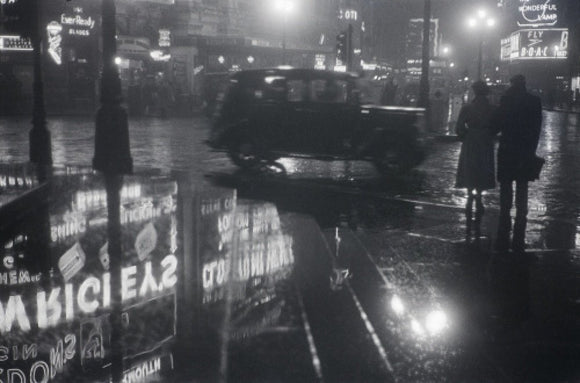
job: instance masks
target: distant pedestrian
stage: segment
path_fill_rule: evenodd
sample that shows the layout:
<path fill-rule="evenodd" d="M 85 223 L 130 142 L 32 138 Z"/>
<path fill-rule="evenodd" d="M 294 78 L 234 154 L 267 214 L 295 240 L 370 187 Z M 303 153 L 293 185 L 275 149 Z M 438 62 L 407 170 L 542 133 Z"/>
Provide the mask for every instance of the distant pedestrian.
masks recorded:
<path fill-rule="evenodd" d="M 496 245 L 496 250 L 506 250 L 509 246 L 511 227 L 511 217 L 510 212 L 513 201 L 513 182 L 516 181 L 516 193 L 515 197 L 516 215 L 513 229 L 512 250 L 521 251 L 525 248 L 525 233 L 527 221 L 528 203 L 528 182 L 536 179 L 539 171 L 537 158 L 535 152 L 539 141 L 542 119 L 542 111 L 540 98 L 527 92 L 525 76 L 517 75 L 510 79 L 511 86 L 502 96 L 498 110 L 494 117 L 492 126 L 495 133 L 501 133 L 497 157 L 498 164 L 497 179 L 500 184 L 500 211 L 498 231 Z"/>
<path fill-rule="evenodd" d="M 394 105 L 395 103 L 396 94 L 398 89 L 398 85 L 395 83 L 393 78 L 390 78 L 385 85 L 382 90 L 381 95 L 381 105 Z"/>
<path fill-rule="evenodd" d="M 482 81 L 476 81 L 472 85 L 475 96 L 472 102 L 463 106 L 460 111 L 455 129 L 458 136 L 462 142 L 458 165 L 456 181 L 456 188 L 467 188 L 466 218 L 468 235 L 470 233 L 473 215 L 473 205 L 474 199 L 476 204 L 475 215 L 475 222 L 479 223 L 484 213 L 484 207 L 482 199 L 482 190 L 495 188 L 494 150 L 492 133 L 489 128 L 490 121 L 494 110 L 487 97 L 489 90 L 488 86 Z"/>

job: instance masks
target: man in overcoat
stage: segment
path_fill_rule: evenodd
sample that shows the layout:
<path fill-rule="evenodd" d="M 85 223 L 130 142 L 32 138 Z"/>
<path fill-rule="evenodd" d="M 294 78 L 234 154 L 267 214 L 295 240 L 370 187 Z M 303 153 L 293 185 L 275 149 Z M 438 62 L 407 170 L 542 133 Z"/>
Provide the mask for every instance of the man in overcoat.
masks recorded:
<path fill-rule="evenodd" d="M 492 130 L 501 134 L 497 156 L 497 179 L 500 184 L 500 211 L 498 231 L 496 246 L 496 250 L 506 250 L 509 246 L 511 227 L 511 220 L 510 211 L 513 201 L 513 183 L 517 184 L 515 197 L 516 215 L 513 229 L 512 250 L 521 252 L 525 246 L 525 234 L 527 221 L 528 203 L 528 182 L 534 180 L 533 171 L 534 162 L 536 158 L 535 153 L 538 143 L 541 129 L 542 117 L 541 100 L 527 91 L 525 77 L 521 75 L 516 75 L 510 79 L 511 86 L 503 95 L 496 115 L 492 122 Z"/>

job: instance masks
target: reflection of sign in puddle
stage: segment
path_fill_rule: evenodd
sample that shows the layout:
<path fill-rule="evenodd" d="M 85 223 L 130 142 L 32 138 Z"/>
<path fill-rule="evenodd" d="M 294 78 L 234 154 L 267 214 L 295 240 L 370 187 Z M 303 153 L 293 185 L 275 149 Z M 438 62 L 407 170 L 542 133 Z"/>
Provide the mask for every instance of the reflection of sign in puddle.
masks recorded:
<path fill-rule="evenodd" d="M 272 284 L 276 282 L 276 275 L 291 270 L 294 260 L 292 249 L 292 237 L 282 233 L 277 208 L 272 204 L 251 204 L 237 206 L 231 210 L 215 214 L 211 222 L 206 222 L 205 225 L 215 225 L 218 235 L 216 239 L 218 243 L 217 249 L 222 254 L 205 254 L 202 273 L 202 284 L 204 292 L 204 303 L 216 302 L 224 299 L 224 286 L 231 282 L 236 291 L 232 294 L 235 300 L 242 300 L 259 286 L 265 283 Z"/>

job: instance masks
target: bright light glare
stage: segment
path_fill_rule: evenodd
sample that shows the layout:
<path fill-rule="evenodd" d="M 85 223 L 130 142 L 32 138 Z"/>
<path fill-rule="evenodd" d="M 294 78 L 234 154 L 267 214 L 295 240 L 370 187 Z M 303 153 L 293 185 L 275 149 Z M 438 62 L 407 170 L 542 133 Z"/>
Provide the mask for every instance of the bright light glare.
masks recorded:
<path fill-rule="evenodd" d="M 441 333 L 445 329 L 449 326 L 448 321 L 446 314 L 440 310 L 436 310 L 429 313 L 426 318 L 426 327 L 428 331 L 431 335 L 437 335 Z"/>
<path fill-rule="evenodd" d="M 487 14 L 485 10 L 483 9 L 479 9 L 477 12 L 477 14 L 480 19 L 484 19 L 485 18 Z"/>
<path fill-rule="evenodd" d="M 495 19 L 491 18 L 489 19 L 487 19 L 487 23 L 488 27 L 492 27 L 495 26 Z"/>
<path fill-rule="evenodd" d="M 277 0 L 275 4 L 276 10 L 288 13 L 292 12 L 294 8 L 294 4 L 292 1 L 286 0 Z"/>
<path fill-rule="evenodd" d="M 467 22 L 468 26 L 472 28 L 476 27 L 477 25 L 477 20 L 474 18 L 469 18 Z"/>
<path fill-rule="evenodd" d="M 423 335 L 424 333 L 424 329 L 416 319 L 413 319 L 411 322 L 411 327 L 413 331 L 414 332 L 418 335 Z"/>
<path fill-rule="evenodd" d="M 114 61 L 116 65 L 120 65 L 122 61 L 123 60 L 119 57 L 115 57 L 114 60 Z"/>
<path fill-rule="evenodd" d="M 448 65 L 452 68 L 456 65 L 454 64 L 456 63 L 452 62 Z"/>
<path fill-rule="evenodd" d="M 405 311 L 405 308 L 403 303 L 400 298 L 396 295 L 394 295 L 391 300 L 390 304 L 392 309 L 395 313 L 395 314 L 400 315 Z"/>

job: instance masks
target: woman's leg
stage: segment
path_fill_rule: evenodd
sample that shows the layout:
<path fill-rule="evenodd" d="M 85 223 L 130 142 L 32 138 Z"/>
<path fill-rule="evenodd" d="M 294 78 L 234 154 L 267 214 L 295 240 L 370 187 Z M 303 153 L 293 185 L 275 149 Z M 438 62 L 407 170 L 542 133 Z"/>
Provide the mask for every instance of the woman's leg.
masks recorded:
<path fill-rule="evenodd" d="M 476 221 L 480 221 L 483 215 L 485 210 L 482 199 L 482 190 L 478 189 L 476 189 L 475 202 L 476 200 L 476 210 L 475 217 Z"/>
<path fill-rule="evenodd" d="M 466 221 L 466 233 L 468 236 L 471 234 L 472 216 L 472 215 L 474 196 L 473 190 L 468 188 L 467 191 L 467 200 L 465 209 Z"/>

